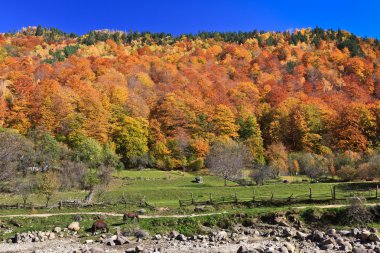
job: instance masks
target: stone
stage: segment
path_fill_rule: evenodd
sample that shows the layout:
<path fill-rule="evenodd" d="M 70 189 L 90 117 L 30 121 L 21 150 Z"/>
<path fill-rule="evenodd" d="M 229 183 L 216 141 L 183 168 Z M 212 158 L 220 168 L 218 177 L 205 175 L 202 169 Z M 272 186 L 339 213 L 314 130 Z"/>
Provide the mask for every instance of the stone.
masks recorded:
<path fill-rule="evenodd" d="M 237 251 L 237 253 L 248 253 L 249 251 L 247 247 L 243 245 L 239 247 Z"/>
<path fill-rule="evenodd" d="M 171 231 L 169 235 L 170 238 L 175 238 L 180 234 L 176 231 Z"/>
<path fill-rule="evenodd" d="M 322 241 L 324 238 L 324 233 L 322 231 L 316 230 L 314 230 L 312 236 L 313 234 L 313 240 L 316 241 Z"/>
<path fill-rule="evenodd" d="M 187 237 L 185 235 L 181 234 L 179 234 L 176 238 L 177 240 L 182 241 L 186 241 L 187 239 Z"/>
<path fill-rule="evenodd" d="M 128 238 L 120 235 L 120 237 L 119 235 L 115 241 L 114 241 L 116 245 L 119 245 L 128 244 L 129 242 Z"/>
<path fill-rule="evenodd" d="M 352 236 L 356 237 L 360 235 L 360 230 L 357 228 L 353 228 L 351 231 L 351 236 Z"/>
<path fill-rule="evenodd" d="M 359 246 L 355 246 L 352 251 L 354 253 L 367 253 L 367 251 L 363 245 L 357 245 Z"/>
<path fill-rule="evenodd" d="M 289 253 L 288 249 L 285 247 L 281 247 L 280 250 L 282 253 Z"/>
<path fill-rule="evenodd" d="M 57 233 L 61 233 L 62 230 L 61 227 L 55 227 L 53 230 L 53 232 Z"/>
<path fill-rule="evenodd" d="M 140 209 L 137 211 L 139 215 L 142 215 L 146 214 L 146 210 L 144 209 Z"/>
<path fill-rule="evenodd" d="M 110 238 L 108 238 L 104 240 L 103 243 L 109 246 L 115 246 L 116 245 L 114 241 Z"/>
<path fill-rule="evenodd" d="M 339 233 L 337 234 L 340 234 L 342 236 L 347 236 L 351 235 L 351 231 L 347 230 L 341 230 L 337 232 Z"/>
<path fill-rule="evenodd" d="M 342 242 L 340 245 L 340 249 L 342 250 L 351 252 L 353 249 L 352 245 L 348 242 Z"/>
<path fill-rule="evenodd" d="M 330 250 L 334 248 L 334 244 L 323 244 L 319 247 L 323 250 Z"/>
<path fill-rule="evenodd" d="M 163 237 L 159 234 L 157 234 L 152 238 L 155 240 L 161 240 L 162 238 Z"/>
<path fill-rule="evenodd" d="M 94 243 L 94 240 L 89 240 L 91 239 L 87 240 L 86 239 L 85 243 L 88 244 Z"/>
<path fill-rule="evenodd" d="M 336 234 L 336 230 L 334 229 L 329 229 L 328 231 L 327 229 L 327 234 L 331 236 L 337 235 Z"/>
<path fill-rule="evenodd" d="M 125 253 L 135 253 L 135 248 L 129 248 L 127 249 L 126 249 Z"/>
<path fill-rule="evenodd" d="M 92 248 L 88 251 L 91 253 L 104 253 L 105 251 L 103 249 L 99 248 Z"/>
<path fill-rule="evenodd" d="M 297 231 L 296 234 L 297 238 L 301 240 L 305 240 L 307 238 L 307 234 L 303 233 L 299 231 Z"/>
<path fill-rule="evenodd" d="M 51 233 L 48 235 L 48 239 L 51 240 L 55 239 L 56 238 L 55 233 Z"/>
<path fill-rule="evenodd" d="M 363 240 L 367 240 L 368 238 L 371 234 L 369 231 L 365 230 L 363 230 L 360 234 L 360 238 Z"/>
<path fill-rule="evenodd" d="M 68 229 L 72 231 L 79 231 L 80 229 L 79 222 L 71 222 L 73 223 L 69 224 Z"/>
<path fill-rule="evenodd" d="M 226 231 L 220 231 L 215 235 L 215 239 L 218 241 L 223 241 L 228 239 L 228 235 Z"/>
<path fill-rule="evenodd" d="M 135 251 L 136 253 L 143 252 L 144 249 L 143 246 L 139 245 L 135 247 Z"/>
<path fill-rule="evenodd" d="M 379 242 L 380 240 L 380 238 L 377 234 L 373 233 L 368 236 L 368 240 L 372 242 Z"/>
<path fill-rule="evenodd" d="M 135 237 L 139 239 L 147 239 L 145 238 L 149 237 L 149 233 L 147 231 L 143 230 L 137 230 L 135 233 Z"/>
<path fill-rule="evenodd" d="M 285 241 L 284 245 L 288 250 L 290 253 L 296 252 L 295 251 L 295 246 L 293 244 L 286 242 Z"/>

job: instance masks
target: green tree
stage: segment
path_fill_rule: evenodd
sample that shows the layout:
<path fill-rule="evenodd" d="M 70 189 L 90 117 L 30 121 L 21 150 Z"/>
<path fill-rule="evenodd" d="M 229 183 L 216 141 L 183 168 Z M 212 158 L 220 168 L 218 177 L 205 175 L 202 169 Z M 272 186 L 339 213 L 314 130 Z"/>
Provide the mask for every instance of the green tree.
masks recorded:
<path fill-rule="evenodd" d="M 116 145 L 116 149 L 117 153 L 121 155 L 123 161 L 126 165 L 130 165 L 131 159 L 135 157 L 142 156 L 148 152 L 148 135 L 149 137 L 148 128 L 148 123 L 145 119 L 141 118 L 133 118 L 126 115 L 121 121 L 117 123 L 114 129 L 113 135 L 113 139 Z"/>
<path fill-rule="evenodd" d="M 42 36 L 43 34 L 43 29 L 41 25 L 38 25 L 37 29 L 36 30 L 35 36 Z"/>
<path fill-rule="evenodd" d="M 59 181 L 57 176 L 55 172 L 51 171 L 43 173 L 39 173 L 37 176 L 37 187 L 39 194 L 44 195 L 46 199 L 46 207 L 48 207 L 48 205 L 52 197 L 55 195 L 59 188 Z"/>
<path fill-rule="evenodd" d="M 261 131 L 257 123 L 256 117 L 254 115 L 250 115 L 245 119 L 240 118 L 238 121 L 239 127 L 240 127 L 238 132 L 241 140 L 245 143 L 248 148 L 249 149 L 255 163 L 260 164 L 264 164 L 265 162 L 264 154 L 263 139 L 261 135 Z"/>

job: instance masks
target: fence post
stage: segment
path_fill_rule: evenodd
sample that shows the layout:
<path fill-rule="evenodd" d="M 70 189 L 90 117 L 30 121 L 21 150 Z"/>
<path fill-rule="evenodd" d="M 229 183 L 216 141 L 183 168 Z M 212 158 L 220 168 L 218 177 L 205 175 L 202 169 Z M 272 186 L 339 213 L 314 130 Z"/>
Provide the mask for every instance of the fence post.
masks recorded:
<path fill-rule="evenodd" d="M 271 196 L 270 202 L 274 201 L 273 200 L 274 195 L 272 191 Z"/>
<path fill-rule="evenodd" d="M 255 199 L 255 189 L 253 189 L 253 196 L 252 200 L 254 203 Z"/>
<path fill-rule="evenodd" d="M 213 204 L 212 193 L 210 193 L 210 204 Z"/>
<path fill-rule="evenodd" d="M 236 192 L 235 193 L 235 203 L 238 204 L 238 200 Z"/>
<path fill-rule="evenodd" d="M 309 200 L 312 200 L 312 190 L 310 186 L 309 191 Z"/>
<path fill-rule="evenodd" d="M 335 202 L 336 198 L 336 187 L 334 184 L 333 189 L 333 199 Z"/>
<path fill-rule="evenodd" d="M 193 193 L 191 193 L 191 199 L 192 203 L 191 201 L 192 205 L 194 205 L 195 201 L 194 200 Z"/>
<path fill-rule="evenodd" d="M 376 188 L 376 199 L 378 199 L 378 188 L 379 188 L 377 183 Z"/>
<path fill-rule="evenodd" d="M 182 207 L 182 203 L 180 199 L 179 202 L 180 207 Z"/>
<path fill-rule="evenodd" d="M 58 204 L 59 205 L 59 209 L 62 209 L 62 203 L 63 205 L 62 200 L 60 200 Z"/>

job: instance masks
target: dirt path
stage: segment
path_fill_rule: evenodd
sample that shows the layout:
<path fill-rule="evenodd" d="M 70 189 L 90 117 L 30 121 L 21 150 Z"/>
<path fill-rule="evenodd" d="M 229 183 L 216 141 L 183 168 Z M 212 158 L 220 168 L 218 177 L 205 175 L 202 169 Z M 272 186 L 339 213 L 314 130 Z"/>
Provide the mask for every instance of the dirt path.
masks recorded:
<path fill-rule="evenodd" d="M 4 215 L 0 215 L 0 218 L 6 218 L 29 217 L 49 217 L 53 216 L 76 215 L 96 215 L 103 214 L 107 216 L 120 217 L 124 215 L 120 213 L 95 212 L 71 212 L 69 213 L 53 213 L 31 214 L 26 214 Z M 213 213 L 198 214 L 176 215 L 142 215 L 139 217 L 143 219 L 156 218 L 177 218 L 200 217 L 216 215 L 219 215 L 229 213 L 226 211 L 223 212 Z M 339 208 L 349 206 L 346 204 L 334 204 L 330 205 L 316 205 L 302 206 L 292 207 L 296 209 L 317 208 L 325 209 L 334 208 Z M 374 206 L 378 205 L 378 203 L 367 203 L 366 206 Z"/>
<path fill-rule="evenodd" d="M 119 213 L 96 212 L 72 212 L 70 213 L 54 213 L 32 214 L 27 214 L 5 215 L 0 215 L 0 218 L 6 218 L 27 217 L 48 217 L 54 216 L 75 215 L 96 215 L 103 214 L 107 216 L 121 217 L 124 215 Z M 178 218 L 197 217 L 210 216 L 215 215 L 219 215 L 227 213 L 228 212 L 220 212 L 218 213 L 210 213 L 200 214 L 178 215 L 139 215 L 139 217 L 143 219 L 152 218 Z"/>

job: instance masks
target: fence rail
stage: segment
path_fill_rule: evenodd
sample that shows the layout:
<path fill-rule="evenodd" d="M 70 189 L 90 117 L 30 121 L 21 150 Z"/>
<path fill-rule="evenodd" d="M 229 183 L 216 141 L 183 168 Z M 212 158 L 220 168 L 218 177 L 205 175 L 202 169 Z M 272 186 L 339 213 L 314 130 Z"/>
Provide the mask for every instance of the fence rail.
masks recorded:
<path fill-rule="evenodd" d="M 204 199 L 198 200 L 194 198 L 193 193 L 191 193 L 190 199 L 185 199 L 179 200 L 180 207 L 187 206 L 208 205 L 231 204 L 242 204 L 246 203 L 255 204 L 271 203 L 276 204 L 285 204 L 307 202 L 330 201 L 345 200 L 350 197 L 359 196 L 368 200 L 375 199 L 379 199 L 379 187 L 377 184 L 375 188 L 369 188 L 365 190 L 340 190 L 335 186 L 331 186 L 330 192 L 322 193 L 313 193 L 312 188 L 309 188 L 308 192 L 302 193 L 292 193 L 287 196 L 280 196 L 273 193 L 264 195 L 256 194 L 254 190 L 252 196 L 239 196 L 235 193 L 234 195 L 228 196 L 215 197 L 210 193 L 208 199 Z"/>

